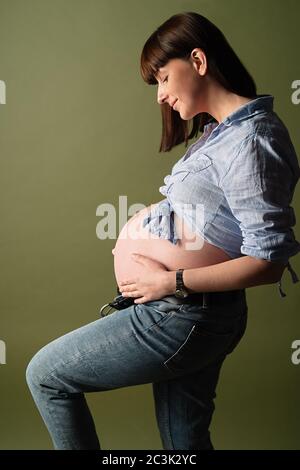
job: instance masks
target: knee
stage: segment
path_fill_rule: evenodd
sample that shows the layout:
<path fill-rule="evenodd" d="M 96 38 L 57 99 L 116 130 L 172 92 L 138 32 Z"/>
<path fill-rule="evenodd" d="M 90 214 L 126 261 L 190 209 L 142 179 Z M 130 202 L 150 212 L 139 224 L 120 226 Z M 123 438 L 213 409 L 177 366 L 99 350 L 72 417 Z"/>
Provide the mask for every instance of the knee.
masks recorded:
<path fill-rule="evenodd" d="M 32 358 L 28 364 L 26 368 L 26 381 L 31 391 L 35 386 L 39 386 L 46 381 L 45 380 L 51 371 L 51 367 L 50 352 L 48 347 L 45 346 L 35 354 Z"/>

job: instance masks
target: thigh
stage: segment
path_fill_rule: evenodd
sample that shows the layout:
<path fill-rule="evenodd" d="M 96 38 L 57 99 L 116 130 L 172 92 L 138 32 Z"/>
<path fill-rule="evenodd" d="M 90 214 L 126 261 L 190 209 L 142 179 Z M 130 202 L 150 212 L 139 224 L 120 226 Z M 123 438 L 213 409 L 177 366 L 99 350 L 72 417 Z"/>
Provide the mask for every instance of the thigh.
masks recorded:
<path fill-rule="evenodd" d="M 135 305 L 123 310 L 115 312 L 105 317 L 83 326 L 56 339 L 42 348 L 31 361 L 31 372 L 38 376 L 38 381 L 49 386 L 72 393 L 104 390 L 168 379 L 171 375 L 164 365 L 164 361 L 172 352 L 166 346 L 165 336 L 167 333 L 166 326 L 171 316 L 181 307 L 160 301 L 153 303 Z"/>
<path fill-rule="evenodd" d="M 72 393 L 105 390 L 166 380 L 203 367 L 221 354 L 232 338 L 232 331 L 227 335 L 218 335 L 217 342 L 215 336 L 211 338 L 206 334 L 199 343 L 199 325 L 201 321 L 201 312 L 191 312 L 182 306 L 163 301 L 154 301 L 137 305 L 118 311 L 68 333 L 45 346 L 35 355 L 31 362 L 31 371 L 38 375 L 38 382 Z"/>

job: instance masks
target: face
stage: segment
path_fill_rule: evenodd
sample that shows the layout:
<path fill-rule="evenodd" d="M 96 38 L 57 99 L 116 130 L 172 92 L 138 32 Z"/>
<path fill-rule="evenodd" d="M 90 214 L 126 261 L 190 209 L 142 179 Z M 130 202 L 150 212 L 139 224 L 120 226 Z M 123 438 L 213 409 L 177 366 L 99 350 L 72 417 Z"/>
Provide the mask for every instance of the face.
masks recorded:
<path fill-rule="evenodd" d="M 164 67 L 160 68 L 156 77 L 158 84 L 157 100 L 159 104 L 168 103 L 175 111 L 179 112 L 182 119 L 187 120 L 191 119 L 199 113 L 205 111 L 206 83 L 206 63 L 205 56 L 201 55 L 201 50 L 196 49 L 192 52 L 198 51 L 197 55 L 193 55 L 193 59 L 188 61 L 181 59 L 171 59 Z"/>

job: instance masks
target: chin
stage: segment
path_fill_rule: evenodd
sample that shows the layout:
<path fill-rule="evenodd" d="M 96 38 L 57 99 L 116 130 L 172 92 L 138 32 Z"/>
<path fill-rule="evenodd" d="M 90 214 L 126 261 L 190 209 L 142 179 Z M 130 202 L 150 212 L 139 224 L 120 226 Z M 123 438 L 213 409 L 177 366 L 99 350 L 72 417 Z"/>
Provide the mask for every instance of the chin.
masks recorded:
<path fill-rule="evenodd" d="M 186 112 L 185 114 L 184 111 L 180 109 L 180 110 L 177 111 L 179 114 L 181 118 L 181 119 L 186 120 L 187 120 L 190 118 L 186 116 Z"/>
<path fill-rule="evenodd" d="M 194 119 L 192 118 L 196 115 L 194 114 L 189 114 L 179 111 L 178 111 L 180 115 L 181 119 L 188 121 L 189 120 Z"/>

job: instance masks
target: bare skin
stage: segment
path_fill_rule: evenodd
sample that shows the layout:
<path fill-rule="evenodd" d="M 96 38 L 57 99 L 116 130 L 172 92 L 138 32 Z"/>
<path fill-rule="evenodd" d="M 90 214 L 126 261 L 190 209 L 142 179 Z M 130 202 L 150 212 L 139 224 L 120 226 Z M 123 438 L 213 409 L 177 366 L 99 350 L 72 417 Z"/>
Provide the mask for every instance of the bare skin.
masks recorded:
<path fill-rule="evenodd" d="M 179 237 L 176 245 L 167 240 L 159 238 L 151 234 L 147 228 L 142 226 L 142 221 L 150 210 L 155 204 L 152 205 L 142 210 L 128 221 L 122 230 L 117 241 L 113 252 L 114 258 L 115 275 L 118 283 L 123 278 L 128 276 L 132 277 L 141 274 L 141 266 L 131 258 L 131 254 L 135 252 L 145 256 L 151 254 L 151 258 L 161 263 L 170 271 L 182 268 L 193 268 L 215 264 L 231 259 L 223 250 L 204 241 L 202 237 L 192 232 L 184 221 L 175 215 L 174 220 L 176 231 Z"/>

